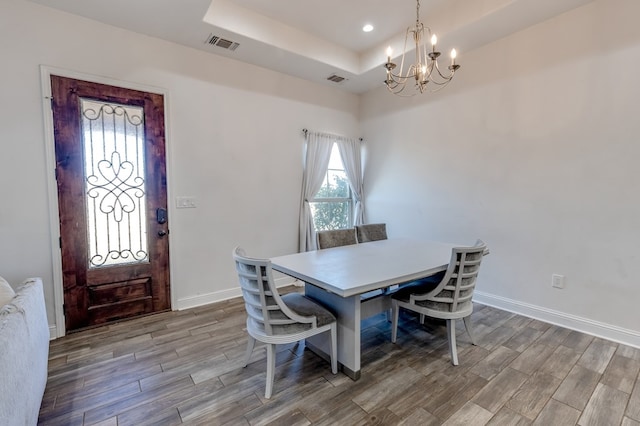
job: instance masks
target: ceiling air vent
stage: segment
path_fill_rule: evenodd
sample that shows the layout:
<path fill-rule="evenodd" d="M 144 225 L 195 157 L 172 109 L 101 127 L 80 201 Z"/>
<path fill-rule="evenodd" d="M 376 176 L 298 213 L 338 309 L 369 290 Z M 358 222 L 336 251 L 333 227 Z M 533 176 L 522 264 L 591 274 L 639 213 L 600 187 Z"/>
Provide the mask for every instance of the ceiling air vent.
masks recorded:
<path fill-rule="evenodd" d="M 331 81 L 335 83 L 340 83 L 346 80 L 346 78 L 335 74 L 330 75 L 332 76 L 327 77 L 327 80 Z"/>
<path fill-rule="evenodd" d="M 228 40 L 214 35 L 210 35 L 207 39 L 205 43 L 211 45 L 217 46 L 231 51 L 235 51 L 239 47 L 239 43 Z"/>

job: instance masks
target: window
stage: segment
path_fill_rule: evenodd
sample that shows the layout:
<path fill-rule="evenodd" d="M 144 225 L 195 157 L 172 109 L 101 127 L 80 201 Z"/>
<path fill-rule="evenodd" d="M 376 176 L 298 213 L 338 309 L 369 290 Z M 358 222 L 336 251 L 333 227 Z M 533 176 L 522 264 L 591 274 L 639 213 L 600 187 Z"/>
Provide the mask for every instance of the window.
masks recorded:
<path fill-rule="evenodd" d="M 331 155 L 326 175 L 323 184 L 310 203 L 313 220 L 316 231 L 348 228 L 352 226 L 352 212 L 353 204 L 352 195 L 349 183 L 342 161 L 337 144 L 333 143 Z"/>

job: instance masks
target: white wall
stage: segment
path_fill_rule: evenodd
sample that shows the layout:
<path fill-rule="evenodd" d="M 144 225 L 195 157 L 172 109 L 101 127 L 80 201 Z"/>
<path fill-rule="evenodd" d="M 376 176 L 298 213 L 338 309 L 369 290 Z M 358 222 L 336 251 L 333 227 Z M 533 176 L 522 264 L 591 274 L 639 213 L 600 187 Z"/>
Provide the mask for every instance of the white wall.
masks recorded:
<path fill-rule="evenodd" d="M 358 100 L 356 96 L 214 55 L 143 36 L 19 0 L 3 0 L 0 4 L 0 79 L 2 86 L 0 103 L 0 274 L 15 284 L 29 276 L 41 276 L 44 280 L 49 322 L 54 326 L 53 275 L 47 184 L 53 166 L 46 162 L 40 74 L 40 64 L 162 89 L 166 92 L 169 165 L 171 267 L 174 308 L 212 301 L 239 294 L 231 257 L 231 249 L 240 243 L 251 255 L 268 257 L 297 251 L 298 217 L 302 155 L 302 129 L 306 128 L 359 137 Z M 175 209 L 175 196 L 196 196 L 198 203 L 197 209 Z"/>
<path fill-rule="evenodd" d="M 233 295 L 237 285 L 230 257 L 232 246 L 240 244 L 259 257 L 296 251 L 303 127 L 365 138 L 368 162 L 366 166 L 367 214 L 370 221 L 386 221 L 391 235 L 414 235 L 464 243 L 483 238 L 493 250 L 483 265 L 478 294 L 484 301 L 640 346 L 640 322 L 636 306 L 640 293 L 635 274 L 639 208 L 637 188 L 640 120 L 636 119 L 640 88 L 635 71 L 640 67 L 640 28 L 634 22 L 640 11 L 636 0 L 601 0 L 471 52 L 461 52 L 462 69 L 450 87 L 437 94 L 400 100 L 381 90 L 357 97 L 224 58 L 114 28 L 18 0 L 0 1 L 0 148 L 0 274 L 15 284 L 27 276 L 43 276 L 50 324 L 54 325 L 53 272 L 46 182 L 52 166 L 46 162 L 40 78 L 40 64 L 158 88 L 167 91 L 172 285 L 175 307 L 208 302 Z M 175 210 L 174 198 L 183 194 L 197 197 L 199 208 Z M 566 275 L 566 289 L 556 290 L 550 287 L 551 273 Z"/>
<path fill-rule="evenodd" d="M 366 172 L 367 212 L 369 221 L 386 221 L 391 235 L 419 235 L 429 238 L 470 243 L 481 237 L 492 251 L 483 264 L 479 285 L 479 300 L 640 346 L 640 287 L 638 279 L 640 218 L 640 167 L 640 122 L 638 116 L 640 53 L 640 2 L 633 0 L 600 0 L 471 52 L 461 53 L 459 74 L 448 88 L 438 93 L 400 100 L 382 90 L 369 93 L 362 98 L 362 123 L 369 161 Z M 566 289 L 551 289 L 551 274 L 566 275 Z"/>

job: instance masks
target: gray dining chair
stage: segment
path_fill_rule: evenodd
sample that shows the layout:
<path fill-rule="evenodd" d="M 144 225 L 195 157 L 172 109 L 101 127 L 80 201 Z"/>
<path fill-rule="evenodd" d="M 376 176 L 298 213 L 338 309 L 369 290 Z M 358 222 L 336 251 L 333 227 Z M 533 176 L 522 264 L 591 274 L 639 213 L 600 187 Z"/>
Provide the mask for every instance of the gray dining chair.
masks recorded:
<path fill-rule="evenodd" d="M 357 240 L 358 243 L 362 243 L 387 239 L 386 224 L 384 223 L 377 223 L 373 224 L 355 225 Z"/>
<path fill-rule="evenodd" d="M 318 249 L 324 249 L 342 246 L 357 244 L 356 229 L 354 228 L 350 228 L 346 229 L 316 231 L 317 241 L 317 245 Z M 384 288 L 386 289 L 374 290 L 360 295 L 361 301 L 365 301 L 388 294 L 389 288 Z M 391 314 L 389 310 L 387 313 L 387 320 L 389 320 Z"/>
<path fill-rule="evenodd" d="M 458 365 L 455 329 L 455 319 L 463 319 L 465 327 L 471 341 L 475 346 L 476 342 L 472 330 L 470 318 L 473 310 L 472 298 L 481 262 L 488 249 L 483 241 L 479 240 L 471 247 L 457 247 L 452 249 L 450 262 L 446 271 L 429 279 L 421 280 L 401 288 L 392 295 L 392 330 L 391 341 L 396 344 L 399 312 L 399 308 L 403 308 L 419 313 L 421 324 L 426 316 L 446 320 L 450 356 L 453 365 Z"/>
<path fill-rule="evenodd" d="M 331 230 L 317 231 L 316 235 L 317 239 L 317 245 L 318 249 L 324 249 L 354 244 L 357 244 L 357 241 L 355 228 L 349 228 L 347 229 L 341 229 Z"/>
<path fill-rule="evenodd" d="M 387 240 L 386 223 L 377 223 L 373 224 L 355 225 L 357 242 L 362 243 L 383 240 Z M 363 301 L 374 296 L 383 295 L 388 295 L 399 287 L 399 285 L 389 286 L 378 291 L 370 292 L 363 295 Z M 386 314 L 388 322 L 391 317 L 391 312 L 389 309 Z"/>
<path fill-rule="evenodd" d="M 303 295 L 296 292 L 279 296 L 273 277 L 271 262 L 265 259 L 258 259 L 247 257 L 243 249 L 237 246 L 233 251 L 233 255 L 247 314 L 248 343 L 243 367 L 247 367 L 257 341 L 265 344 L 267 351 L 267 366 L 265 398 L 270 399 L 273 390 L 276 352 L 276 345 L 293 343 L 321 333 L 330 332 L 330 356 L 332 373 L 337 375 L 337 327 L 336 317 L 327 309 Z"/>

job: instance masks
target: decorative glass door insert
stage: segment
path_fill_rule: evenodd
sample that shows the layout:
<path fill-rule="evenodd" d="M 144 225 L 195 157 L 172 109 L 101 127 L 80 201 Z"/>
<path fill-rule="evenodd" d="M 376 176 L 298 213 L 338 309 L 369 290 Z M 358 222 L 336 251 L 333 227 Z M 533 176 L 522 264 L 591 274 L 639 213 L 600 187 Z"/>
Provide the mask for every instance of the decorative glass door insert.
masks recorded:
<path fill-rule="evenodd" d="M 81 98 L 83 148 L 84 152 L 86 207 L 88 234 L 88 254 L 89 268 L 148 262 L 148 251 L 146 218 L 147 214 L 146 205 L 144 111 L 142 107 L 122 105 Z"/>

